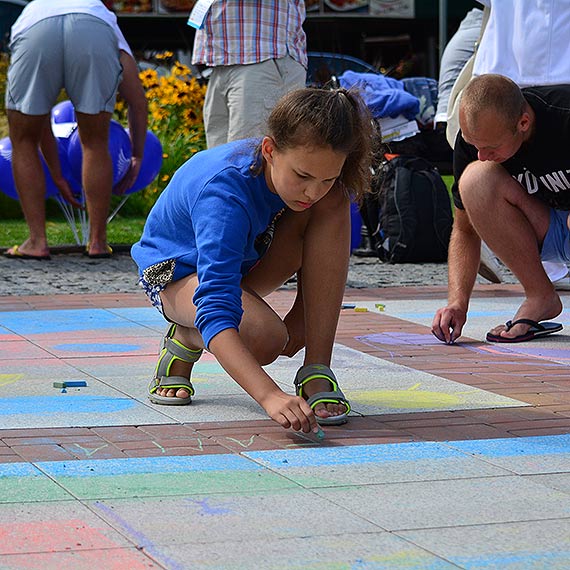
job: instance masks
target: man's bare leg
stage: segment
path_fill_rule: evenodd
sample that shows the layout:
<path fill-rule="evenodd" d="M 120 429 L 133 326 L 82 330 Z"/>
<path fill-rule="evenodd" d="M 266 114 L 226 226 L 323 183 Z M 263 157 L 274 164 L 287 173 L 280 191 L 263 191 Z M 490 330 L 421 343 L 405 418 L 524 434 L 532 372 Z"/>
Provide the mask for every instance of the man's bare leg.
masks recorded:
<path fill-rule="evenodd" d="M 472 224 L 480 236 L 519 280 L 527 297 L 512 320 L 523 318 L 540 321 L 556 317 L 562 311 L 562 303 L 542 265 L 540 257 L 540 249 L 549 226 L 550 214 L 548 207 L 528 194 L 517 181 L 512 178 L 500 164 L 479 161 L 471 164 L 462 175 L 460 189 L 463 201 Z M 491 333 L 510 338 L 526 333 L 530 325 L 519 324 L 506 333 L 504 324 L 494 328 Z"/>
<path fill-rule="evenodd" d="M 28 115 L 12 110 L 7 111 L 9 127 L 9 132 L 12 145 L 12 166 L 15 183 L 23 213 L 29 229 L 29 237 L 18 248 L 19 252 L 26 255 L 43 256 L 49 255 L 49 251 L 46 234 L 45 201 L 45 194 L 46 190 L 45 177 L 39 154 L 39 145 L 42 133 L 44 128 L 49 128 L 49 115 Z M 12 247 L 8 252 L 14 252 Z"/>
<path fill-rule="evenodd" d="M 89 254 L 107 254 L 107 219 L 109 212 L 112 190 L 113 172 L 112 161 L 109 151 L 109 128 L 111 117 L 110 113 L 102 112 L 96 115 L 89 115 L 76 112 L 83 155 L 82 172 L 82 183 L 86 198 L 87 210 L 89 217 Z"/>

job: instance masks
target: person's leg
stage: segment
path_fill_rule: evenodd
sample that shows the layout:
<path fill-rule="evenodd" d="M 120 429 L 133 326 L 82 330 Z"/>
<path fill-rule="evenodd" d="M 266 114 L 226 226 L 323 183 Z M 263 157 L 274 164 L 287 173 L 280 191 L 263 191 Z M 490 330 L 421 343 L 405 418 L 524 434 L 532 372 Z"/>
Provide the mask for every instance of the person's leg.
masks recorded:
<path fill-rule="evenodd" d="M 548 207 L 527 193 L 507 172 L 501 165 L 489 162 L 475 162 L 470 165 L 463 174 L 460 183 L 460 189 L 464 205 L 474 227 L 479 235 L 519 280 L 525 292 L 526 299 L 518 310 L 513 320 L 523 318 L 539 321 L 555 317 L 562 311 L 562 303 L 544 269 L 541 262 L 540 251 L 550 223 L 550 211 Z M 528 332 L 529 325 L 521 324 L 501 333 L 504 337 L 514 337 Z M 502 325 L 490 331 L 494 334 L 498 334 L 506 328 Z"/>
<path fill-rule="evenodd" d="M 263 297 L 284 283 L 288 277 L 300 269 L 300 284 L 302 297 L 298 294 L 292 309 L 285 318 L 290 337 L 303 337 L 287 354 L 291 355 L 305 345 L 304 365 L 317 364 L 330 366 L 333 346 L 347 275 L 350 250 L 350 209 L 349 200 L 339 188 L 335 188 L 306 212 L 298 213 L 287 211 L 277 225 L 273 241 L 267 253 L 244 280 L 245 284 Z M 317 378 L 304 385 L 303 392 L 307 398 L 318 392 L 330 391 L 330 382 Z M 340 415 L 347 410 L 343 404 L 317 404 L 314 411 L 322 417 Z"/>
<path fill-rule="evenodd" d="M 50 255 L 46 235 L 45 214 L 45 177 L 39 154 L 39 144 L 43 128 L 49 128 L 49 115 L 28 115 L 12 110 L 7 110 L 9 133 L 12 145 L 12 166 L 14 179 L 21 205 L 29 230 L 29 238 L 18 248 L 18 252 L 25 255 L 44 256 Z M 13 248 L 7 252 L 13 253 Z"/>
<path fill-rule="evenodd" d="M 229 113 L 226 98 L 226 87 L 231 68 L 222 67 L 214 67 L 209 79 L 203 109 L 203 113 L 207 147 L 212 148 L 224 144 L 228 142 L 228 131 Z"/>
<path fill-rule="evenodd" d="M 109 128 L 111 117 L 111 113 L 103 112 L 93 115 L 76 112 L 77 121 L 83 156 L 82 163 L 82 183 L 85 194 L 89 221 L 89 254 L 94 255 L 108 253 L 106 229 L 112 191 L 113 171 L 112 161 L 109 151 Z"/>
<path fill-rule="evenodd" d="M 243 342 L 261 365 L 269 364 L 278 357 L 287 341 L 287 330 L 281 319 L 265 301 L 244 285 L 244 289 L 242 293 L 242 304 L 244 312 L 240 326 L 240 336 Z M 192 302 L 193 297 L 198 284 L 198 277 L 194 274 L 169 284 L 161 293 L 162 309 L 166 317 L 177 324 L 173 338 L 189 349 L 195 351 L 205 348 L 201 335 L 195 327 L 196 308 Z M 190 379 L 193 363 L 176 360 L 169 371 L 172 376 L 180 376 Z M 161 389 L 156 392 L 162 396 L 184 398 L 189 396 L 188 391 L 182 388 L 177 390 L 173 389 Z"/>

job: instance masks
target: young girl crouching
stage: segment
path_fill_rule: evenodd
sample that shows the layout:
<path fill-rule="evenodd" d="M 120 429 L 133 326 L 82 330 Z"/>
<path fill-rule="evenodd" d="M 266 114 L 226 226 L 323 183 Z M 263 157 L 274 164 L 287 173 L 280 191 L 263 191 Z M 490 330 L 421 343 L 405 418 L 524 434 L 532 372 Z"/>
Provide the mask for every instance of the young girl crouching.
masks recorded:
<path fill-rule="evenodd" d="M 167 331 L 154 375 L 148 390 L 150 401 L 160 404 L 188 405 L 195 392 L 189 377 L 204 348 L 211 352 L 231 377 L 283 427 L 305 432 L 318 431 L 317 424 L 336 425 L 346 422 L 350 406 L 329 366 L 347 275 L 350 250 L 350 198 L 358 200 L 369 187 L 372 134 L 372 124 L 367 109 L 358 95 L 340 88 L 332 91 L 306 88 L 285 95 L 269 115 L 267 135 L 260 139 L 241 140 L 197 153 L 178 170 L 151 210 L 141 239 L 131 250 L 140 272 L 140 282 L 153 303 L 172 324 Z M 282 355 L 292 356 L 305 346 L 304 364 L 294 378 L 296 396 L 284 393 L 262 368 Z M 297 298 L 283 319 L 263 299 L 297 274 Z"/>

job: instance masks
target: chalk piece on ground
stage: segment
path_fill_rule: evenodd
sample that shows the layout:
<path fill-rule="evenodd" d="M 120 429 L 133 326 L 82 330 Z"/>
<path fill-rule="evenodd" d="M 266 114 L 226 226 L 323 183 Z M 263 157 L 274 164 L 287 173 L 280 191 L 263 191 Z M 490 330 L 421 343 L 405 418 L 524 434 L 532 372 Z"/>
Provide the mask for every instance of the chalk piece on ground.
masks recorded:
<path fill-rule="evenodd" d="M 67 381 L 63 382 L 53 382 L 53 387 L 58 388 L 82 387 L 87 387 L 87 382 L 85 381 Z"/>
<path fill-rule="evenodd" d="M 359 312 L 366 312 L 369 310 L 365 307 L 355 307 L 354 311 Z"/>

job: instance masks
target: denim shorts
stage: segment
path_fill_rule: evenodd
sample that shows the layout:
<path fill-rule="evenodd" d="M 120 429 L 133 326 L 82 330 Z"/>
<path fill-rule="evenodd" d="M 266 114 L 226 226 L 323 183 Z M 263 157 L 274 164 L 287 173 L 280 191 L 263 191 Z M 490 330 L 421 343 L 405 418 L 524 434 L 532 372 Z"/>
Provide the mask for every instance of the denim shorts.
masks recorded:
<path fill-rule="evenodd" d="M 570 262 L 570 230 L 568 227 L 568 218 L 570 212 L 550 208 L 550 221 L 548 230 L 544 240 L 541 252 L 541 259 L 544 261 L 555 261 Z"/>

